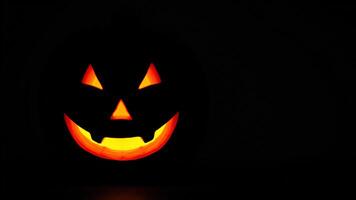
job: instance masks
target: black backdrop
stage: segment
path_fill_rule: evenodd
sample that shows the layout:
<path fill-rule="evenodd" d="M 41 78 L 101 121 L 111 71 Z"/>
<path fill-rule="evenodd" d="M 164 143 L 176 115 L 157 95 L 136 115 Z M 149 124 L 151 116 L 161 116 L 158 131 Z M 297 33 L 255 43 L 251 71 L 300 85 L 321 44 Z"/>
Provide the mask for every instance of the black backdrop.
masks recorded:
<path fill-rule="evenodd" d="M 24 3 L 3 1 L 2 41 L 3 47 L 1 74 L 2 140 L 3 185 L 13 188 L 29 188 L 33 191 L 55 191 L 60 197 L 69 198 L 92 194 L 75 188 L 107 186 L 107 188 L 133 186 L 193 186 L 189 191 L 201 191 L 210 186 L 232 186 L 286 184 L 310 185 L 319 184 L 349 183 L 354 177 L 353 170 L 356 150 L 355 145 L 354 107 L 355 95 L 355 67 L 354 52 L 355 42 L 354 5 L 319 2 L 312 4 L 245 1 L 232 4 L 217 2 L 208 3 L 176 2 L 123 1 L 114 3 L 100 3 L 58 1 L 53 3 L 28 2 Z M 206 78 L 206 110 L 204 128 L 204 136 L 197 144 L 196 156 L 193 160 L 177 167 L 172 166 L 161 176 L 130 172 L 127 176 L 117 176 L 118 169 L 124 170 L 121 163 L 103 167 L 109 173 L 105 178 L 97 176 L 89 180 L 79 181 L 69 167 L 72 163 L 74 168 L 86 167 L 84 163 L 53 162 L 41 130 L 38 105 L 32 102 L 42 98 L 38 88 L 41 68 L 49 60 L 46 56 L 74 30 L 81 26 L 90 26 L 109 19 L 114 12 L 139 19 L 144 26 L 156 31 L 177 37 L 192 53 Z M 148 192 L 162 194 L 154 189 Z M 125 167 L 137 167 L 140 163 Z M 177 194 L 175 189 L 167 190 Z"/>

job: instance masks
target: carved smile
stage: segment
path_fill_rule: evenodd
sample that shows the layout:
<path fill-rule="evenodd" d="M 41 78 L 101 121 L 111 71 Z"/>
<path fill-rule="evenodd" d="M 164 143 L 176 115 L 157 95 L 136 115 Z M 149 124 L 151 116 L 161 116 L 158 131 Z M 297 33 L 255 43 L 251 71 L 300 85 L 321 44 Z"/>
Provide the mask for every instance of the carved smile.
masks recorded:
<path fill-rule="evenodd" d="M 88 152 L 96 156 L 107 159 L 116 160 L 134 160 L 142 158 L 152 154 L 156 152 L 162 148 L 167 142 L 175 129 L 179 116 L 178 112 L 159 128 L 155 131 L 153 139 L 150 141 L 145 143 L 141 137 L 117 138 L 108 137 L 104 137 L 102 141 L 99 143 L 93 140 L 90 132 L 81 127 L 72 120 L 68 115 L 64 114 L 65 123 L 70 133 L 78 145 Z"/>

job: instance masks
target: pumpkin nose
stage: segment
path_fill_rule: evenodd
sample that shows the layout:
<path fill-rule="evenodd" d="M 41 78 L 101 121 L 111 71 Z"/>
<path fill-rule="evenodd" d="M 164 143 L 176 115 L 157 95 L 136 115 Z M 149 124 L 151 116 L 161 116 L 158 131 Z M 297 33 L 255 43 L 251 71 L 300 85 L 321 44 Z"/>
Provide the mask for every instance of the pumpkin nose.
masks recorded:
<path fill-rule="evenodd" d="M 132 120 L 132 118 L 125 105 L 122 99 L 120 99 L 116 107 L 116 108 L 112 114 L 110 118 L 112 120 Z"/>

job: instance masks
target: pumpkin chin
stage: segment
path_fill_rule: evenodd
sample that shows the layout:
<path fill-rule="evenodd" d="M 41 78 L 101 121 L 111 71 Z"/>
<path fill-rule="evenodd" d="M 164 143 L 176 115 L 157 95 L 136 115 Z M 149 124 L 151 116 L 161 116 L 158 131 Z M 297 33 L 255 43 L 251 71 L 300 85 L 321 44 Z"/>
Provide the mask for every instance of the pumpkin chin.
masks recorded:
<path fill-rule="evenodd" d="M 105 159 L 116 160 L 136 160 L 141 158 L 146 157 L 160 150 L 167 142 L 170 138 L 172 134 L 175 129 L 179 116 L 179 112 L 178 112 L 159 128 L 155 131 L 153 139 L 150 141 L 145 143 L 141 137 L 119 138 L 104 137 L 101 143 L 92 140 L 90 132 L 81 127 L 72 120 L 68 115 L 64 114 L 65 123 L 70 133 L 78 145 L 86 151 L 94 155 Z"/>

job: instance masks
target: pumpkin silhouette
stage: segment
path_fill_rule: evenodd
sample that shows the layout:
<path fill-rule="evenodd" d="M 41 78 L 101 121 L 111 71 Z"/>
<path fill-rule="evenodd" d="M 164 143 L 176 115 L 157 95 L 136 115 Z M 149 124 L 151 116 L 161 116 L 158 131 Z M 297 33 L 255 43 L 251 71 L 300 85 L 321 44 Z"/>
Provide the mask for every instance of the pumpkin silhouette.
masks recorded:
<path fill-rule="evenodd" d="M 159 33 L 127 23 L 121 23 L 120 26 L 92 27 L 80 30 L 68 36 L 55 50 L 50 56 L 48 64 L 42 73 L 41 86 L 45 97 L 42 105 L 42 115 L 45 126 L 47 140 L 52 149 L 66 158 L 71 157 L 90 160 L 94 157 L 120 161 L 127 160 L 147 159 L 160 160 L 184 160 L 194 157 L 195 151 L 202 142 L 204 133 L 204 123 L 207 111 L 207 99 L 203 76 L 199 69 L 199 65 L 186 47 L 175 36 L 165 33 Z M 63 128 L 61 133 L 51 133 L 60 123 Z M 55 123 L 52 117 L 47 117 L 55 115 Z"/>

